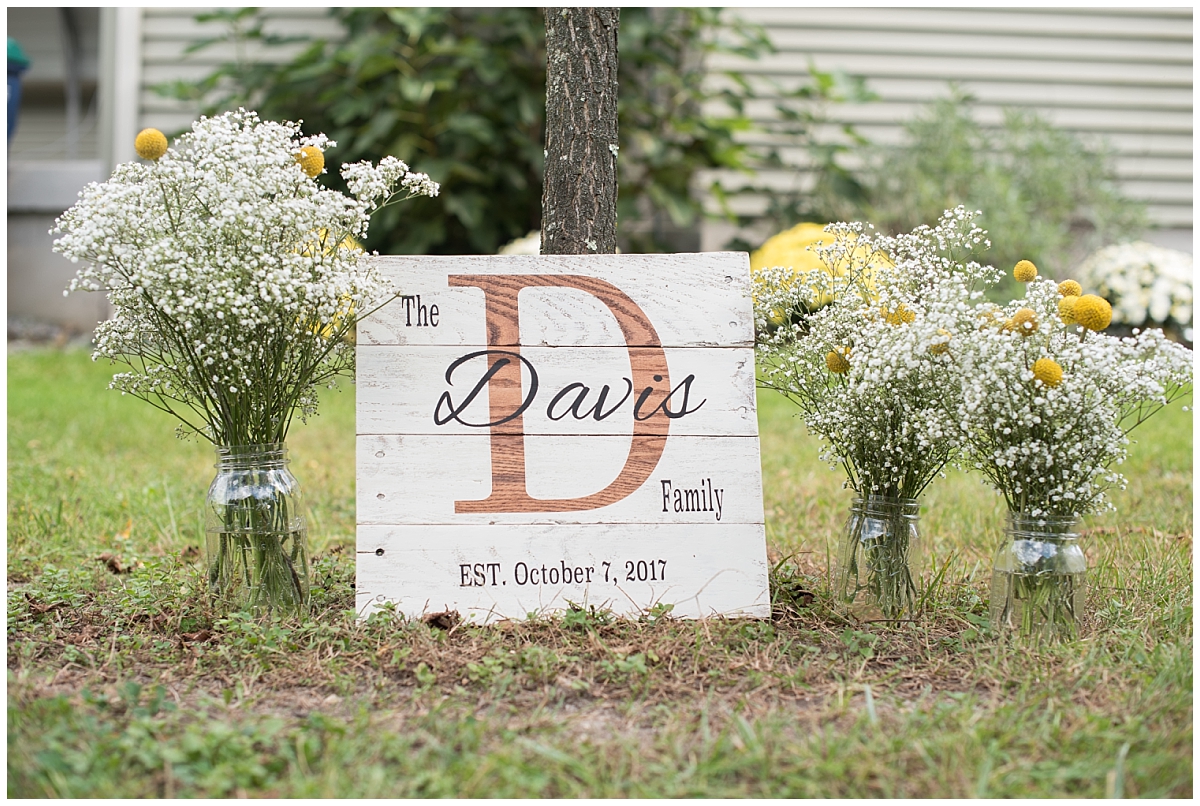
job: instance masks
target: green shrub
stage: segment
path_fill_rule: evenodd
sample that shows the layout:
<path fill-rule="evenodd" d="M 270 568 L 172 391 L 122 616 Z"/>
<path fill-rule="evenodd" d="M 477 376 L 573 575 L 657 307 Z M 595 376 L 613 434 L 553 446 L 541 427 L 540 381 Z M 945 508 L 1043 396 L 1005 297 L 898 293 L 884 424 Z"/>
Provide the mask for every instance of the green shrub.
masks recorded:
<path fill-rule="evenodd" d="M 374 221 L 368 246 L 383 253 L 488 253 L 540 226 L 545 90 L 544 22 L 541 9 L 358 8 L 331 10 L 347 33 L 340 41 L 272 36 L 265 30 L 266 20 L 255 8 L 199 15 L 198 21 L 224 21 L 226 34 L 194 45 L 192 51 L 220 41 L 274 45 L 307 41 L 301 54 L 284 63 L 237 61 L 225 64 L 200 83 L 178 82 L 158 88 L 165 94 L 203 102 L 207 114 L 246 104 L 268 119 L 302 120 L 307 132 L 323 131 L 339 144 L 331 165 L 394 155 L 441 183 L 441 195 L 382 211 Z M 687 248 L 679 237 L 695 227 L 704 210 L 696 182 L 700 171 L 723 168 L 746 172 L 780 163 L 775 149 L 743 143 L 736 135 L 752 128 L 744 103 L 756 93 L 741 73 L 724 71 L 725 87 L 711 90 L 704 61 L 710 54 L 731 53 L 754 59 L 772 51 L 763 29 L 724 18 L 718 9 L 624 8 L 619 35 L 619 214 L 622 248 L 632 252 Z M 836 100 L 840 80 L 814 70 L 810 84 L 779 96 L 783 131 L 813 148 L 817 101 Z M 723 115 L 704 111 L 715 100 L 725 101 Z M 727 197 L 718 182 L 708 188 L 719 200 Z M 340 177 L 330 168 L 327 183 L 340 187 Z"/>
<path fill-rule="evenodd" d="M 1104 146 L 1092 146 L 1031 111 L 1006 109 L 1002 127 L 991 132 L 974 119 L 971 96 L 954 87 L 949 97 L 936 102 L 905 124 L 905 141 L 896 148 L 868 147 L 867 169 L 861 174 L 867 197 L 858 204 L 842 204 L 840 217 L 863 218 L 890 232 L 903 232 L 921 224 L 933 224 L 944 210 L 960 204 L 983 211 L 979 223 L 988 230 L 992 246 L 984 259 L 1006 270 L 1022 259 L 1032 260 L 1047 276 L 1062 277 L 1087 253 L 1107 243 L 1135 238 L 1145 225 L 1144 207 L 1124 197 L 1114 180 L 1111 156 Z"/>

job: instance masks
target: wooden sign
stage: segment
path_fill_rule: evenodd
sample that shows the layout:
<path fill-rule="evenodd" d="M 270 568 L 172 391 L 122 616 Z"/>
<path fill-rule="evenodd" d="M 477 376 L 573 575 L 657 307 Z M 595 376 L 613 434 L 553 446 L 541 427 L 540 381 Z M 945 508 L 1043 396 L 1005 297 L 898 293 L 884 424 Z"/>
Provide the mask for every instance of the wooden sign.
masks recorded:
<path fill-rule="evenodd" d="M 593 604 L 626 615 L 667 603 L 676 617 L 767 616 L 769 605 L 757 422 L 749 265 L 742 252 L 669 255 L 381 257 L 381 270 L 404 294 L 359 324 L 357 355 L 357 606 L 364 615 L 388 601 L 410 616 L 453 609 L 477 623 Z"/>

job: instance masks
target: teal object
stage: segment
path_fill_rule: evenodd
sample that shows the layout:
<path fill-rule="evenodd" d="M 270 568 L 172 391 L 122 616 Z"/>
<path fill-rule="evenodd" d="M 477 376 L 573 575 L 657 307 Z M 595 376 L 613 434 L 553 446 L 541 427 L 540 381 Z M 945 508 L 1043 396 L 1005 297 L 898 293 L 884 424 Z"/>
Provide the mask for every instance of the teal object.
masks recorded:
<path fill-rule="evenodd" d="M 22 71 L 28 68 L 31 63 L 28 57 L 24 52 L 17 40 L 11 37 L 7 37 L 7 54 L 9 70 L 11 72 L 16 67 Z"/>
<path fill-rule="evenodd" d="M 16 127 L 19 112 L 21 92 L 21 74 L 27 70 L 31 62 L 17 41 L 11 37 L 7 37 L 8 60 L 7 127 L 7 140 L 10 144 Z"/>

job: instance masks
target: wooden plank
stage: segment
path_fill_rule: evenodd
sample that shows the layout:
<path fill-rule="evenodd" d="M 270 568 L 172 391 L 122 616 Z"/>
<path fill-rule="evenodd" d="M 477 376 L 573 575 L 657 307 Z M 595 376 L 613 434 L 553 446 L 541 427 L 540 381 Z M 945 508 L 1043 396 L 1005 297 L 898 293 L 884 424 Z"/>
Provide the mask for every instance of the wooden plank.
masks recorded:
<path fill-rule="evenodd" d="M 357 508 L 359 553 L 358 597 L 361 613 L 389 600 L 410 616 L 450 608 L 474 620 L 517 617 L 585 602 L 631 615 L 666 602 L 681 616 L 764 616 L 769 613 L 755 389 L 748 257 L 742 252 L 694 255 L 612 255 L 533 257 L 392 257 L 380 259 L 380 271 L 403 294 L 362 322 L 358 332 Z"/>
<path fill-rule="evenodd" d="M 1160 111 L 1096 108 L 1062 108 L 1042 110 L 1041 114 L 1059 128 L 1102 133 L 1155 131 L 1161 133 L 1190 134 L 1192 130 L 1192 109 Z M 904 121 L 927 113 L 927 104 L 878 102 L 867 105 L 843 105 L 830 112 L 828 122 L 832 125 L 850 124 L 859 127 L 867 125 L 895 125 L 896 121 Z M 1004 106 L 986 103 L 975 103 L 972 111 L 976 120 L 985 125 L 1000 125 L 1004 118 Z M 764 99 L 745 103 L 745 113 L 756 120 L 769 121 L 777 118 L 775 100 Z"/>
<path fill-rule="evenodd" d="M 1175 111 L 1192 109 L 1192 92 L 1186 87 L 1123 86 L 1057 83 L 1052 84 L 997 80 L 972 82 L 967 89 L 984 105 L 1044 108 L 1092 108 Z M 943 78 L 926 79 L 873 76 L 869 78 L 869 86 L 884 102 L 925 104 L 948 95 L 947 81 Z M 779 91 L 790 92 L 807 85 L 810 79 L 806 76 L 790 75 L 777 77 L 757 76 L 750 81 L 757 92 L 768 97 L 778 97 Z M 735 83 L 719 75 L 710 75 L 705 86 L 715 91 L 736 89 Z"/>
<path fill-rule="evenodd" d="M 1173 173 L 1157 177 L 1148 172 L 1124 170 L 1118 163 L 1117 176 L 1121 179 L 1122 191 L 1129 197 L 1153 199 L 1163 203 L 1190 203 L 1192 198 L 1192 180 L 1189 161 L 1180 159 Z M 773 189 L 777 191 L 790 191 L 798 189 L 806 192 L 812 189 L 816 177 L 802 162 L 791 170 L 764 172 L 750 179 L 737 172 L 713 173 L 712 178 L 720 178 L 726 191 L 737 191 L 748 187 Z"/>
<path fill-rule="evenodd" d="M 429 435 L 359 435 L 357 442 L 357 518 L 360 526 L 386 524 L 673 523 L 763 523 L 759 440 L 755 437 L 520 435 L 490 436 L 485 434 Z M 503 463 L 495 471 L 511 481 L 518 452 L 525 488 L 535 504 L 514 500 L 483 505 L 501 494 L 493 480 L 493 460 Z M 609 491 L 609 498 L 626 493 L 612 503 L 570 510 L 568 503 Z M 619 479 L 643 477 L 636 489 L 611 490 Z"/>
<path fill-rule="evenodd" d="M 196 14 L 211 12 L 213 8 L 167 9 L 159 8 L 146 8 L 144 16 L 143 35 L 147 41 L 176 41 L 184 43 L 226 33 L 226 25 L 220 21 L 196 22 Z M 268 33 L 284 35 L 306 35 L 328 37 L 342 35 L 345 31 L 338 21 L 329 16 L 328 8 L 311 7 L 263 8 L 263 14 L 267 21 L 265 29 Z"/>
<path fill-rule="evenodd" d="M 1161 204 L 1173 204 L 1191 206 L 1193 194 L 1193 186 L 1191 182 L 1178 182 L 1135 179 L 1129 179 L 1122 183 L 1123 191 L 1131 198 L 1154 201 Z"/>
<path fill-rule="evenodd" d="M 1112 64 L 1100 61 L 1056 62 L 1042 59 L 1012 60 L 992 58 L 942 57 L 934 55 L 895 56 L 845 53 L 834 58 L 826 54 L 817 54 L 810 60 L 822 70 L 841 69 L 856 75 L 902 78 L 927 78 L 962 81 L 981 80 L 1022 80 L 1031 82 L 1129 85 L 1143 85 L 1159 87 L 1187 87 L 1192 83 L 1192 66 L 1190 62 L 1163 64 Z M 810 59 L 807 54 L 777 53 L 752 61 L 733 56 L 715 55 L 709 61 L 710 70 L 739 70 L 751 74 L 784 74 L 803 75 L 808 73 Z"/>
<path fill-rule="evenodd" d="M 1129 155 L 1115 154 L 1113 160 L 1114 173 L 1121 180 L 1147 180 L 1182 183 L 1190 186 L 1192 182 L 1193 162 L 1190 156 L 1164 157 L 1133 154 Z M 779 149 L 779 154 L 784 164 L 793 167 L 785 173 L 791 177 L 797 173 L 806 174 L 812 170 L 811 156 L 806 150 L 798 148 L 790 149 Z M 727 189 L 757 182 L 746 183 L 741 173 L 734 171 L 707 171 L 697 177 L 702 184 L 720 178 Z M 848 157 L 840 162 L 844 167 L 855 169 L 863 165 L 863 159 Z M 760 177 L 769 176 L 764 173 Z"/>
<path fill-rule="evenodd" d="M 866 53 L 893 56 L 932 55 L 953 57 L 1013 59 L 1036 59 L 1044 61 L 1108 61 L 1120 63 L 1192 62 L 1192 40 L 1133 39 L 1120 37 L 1080 38 L 1065 32 L 1052 36 L 1031 37 L 1023 35 L 974 31 L 969 33 L 910 31 L 899 37 L 894 31 L 858 31 L 853 37 L 835 38 L 830 36 L 829 31 L 811 28 L 779 28 L 771 30 L 772 43 L 781 51 L 808 54 Z"/>
<path fill-rule="evenodd" d="M 144 65 L 169 68 L 182 63 L 207 66 L 211 69 L 219 65 L 236 61 L 239 57 L 239 46 L 229 43 L 215 43 L 200 50 L 189 53 L 185 52 L 193 40 L 154 40 L 143 45 Z M 249 62 L 279 64 L 289 62 L 313 44 L 305 41 L 274 45 L 251 42 L 243 46 L 245 52 L 240 57 Z"/>
<path fill-rule="evenodd" d="M 361 434 L 473 434 L 490 420 L 488 389 L 484 388 L 466 403 L 459 416 L 444 422 L 447 408 L 463 404 L 497 356 L 477 347 L 365 345 L 358 350 L 357 431 Z M 633 388 L 632 364 L 642 361 L 647 348 L 603 347 L 523 347 L 511 359 L 522 361 L 522 402 L 529 400 L 523 416 L 525 434 L 633 434 L 633 414 L 642 390 Z M 756 435 L 754 357 L 752 347 L 735 348 L 666 348 L 665 357 L 669 373 L 662 383 L 676 392 L 667 407 L 681 416 L 669 418 L 671 435 Z M 444 378 L 449 370 L 453 383 L 428 383 L 429 379 Z M 642 412 L 650 412 L 652 397 L 647 396 Z M 476 357 L 459 363 L 464 354 Z"/>
<path fill-rule="evenodd" d="M 1179 227 L 1191 230 L 1194 222 L 1193 206 L 1189 204 L 1185 206 L 1173 206 L 1154 203 L 1147 199 L 1147 216 L 1159 227 Z"/>
<path fill-rule="evenodd" d="M 485 623 L 503 618 L 520 619 L 576 605 L 611 609 L 614 613 L 636 615 L 656 604 L 673 604 L 673 617 L 743 616 L 767 617 L 770 610 L 763 524 L 645 524 L 634 530 L 610 525 L 500 526 L 363 526 L 359 528 L 356 604 L 360 615 L 367 615 L 389 600 L 403 613 L 412 617 L 453 609 L 469 621 Z"/>
<path fill-rule="evenodd" d="M 1169 40 L 1192 39 L 1192 9 L 1119 9 L 1115 8 L 1047 9 L 1025 8 L 1003 9 L 933 8 L 873 8 L 850 14 L 845 7 L 806 7 L 802 9 L 782 7 L 771 8 L 739 8 L 726 13 L 766 26 L 771 30 L 790 26 L 820 28 L 851 37 L 864 30 L 883 30 L 895 32 L 899 36 L 910 32 L 937 31 L 970 33 L 980 31 L 1001 32 L 1032 37 L 1068 34 L 1077 37 L 1106 37 L 1159 38 Z"/>
<path fill-rule="evenodd" d="M 1041 116 L 1062 130 L 1092 133 L 1104 136 L 1111 134 L 1152 132 L 1158 134 L 1192 134 L 1192 109 L 1162 110 L 1065 107 L 1054 109 L 1036 109 Z M 928 115 L 928 103 L 890 103 L 882 102 L 861 106 L 843 106 L 831 112 L 826 124 L 830 127 L 850 125 L 863 130 L 867 127 L 900 127 L 904 121 Z M 975 103 L 972 109 L 973 116 L 983 127 L 997 127 L 1003 124 L 1005 108 L 991 103 Z M 764 127 L 779 119 L 776 113 L 776 101 L 763 100 L 745 103 L 746 114 Z M 710 114 L 720 114 L 722 105 L 714 102 L 703 109 Z"/>
<path fill-rule="evenodd" d="M 358 325 L 358 344 L 488 345 L 484 289 L 465 281 L 452 287 L 448 277 L 544 276 L 546 283 L 567 283 L 569 277 L 588 277 L 599 283 L 593 290 L 601 293 L 602 284 L 615 287 L 652 323 L 656 339 L 648 340 L 649 332 L 642 328 L 630 342 L 611 304 L 580 286 L 529 285 L 519 289 L 519 344 L 534 346 L 645 346 L 652 343 L 666 347 L 689 346 L 753 346 L 753 325 L 748 259 L 744 253 L 722 252 L 670 255 L 381 257 L 379 270 L 410 299 L 395 301 Z M 437 326 L 422 325 L 420 305 L 428 316 L 437 305 Z M 718 319 L 695 312 L 729 310 Z"/>
<path fill-rule="evenodd" d="M 1161 202 L 1156 198 L 1140 198 L 1139 200 L 1147 205 L 1147 214 L 1154 227 L 1191 227 L 1193 222 L 1192 204 L 1176 205 Z M 738 216 L 757 217 L 765 216 L 768 210 L 769 201 L 767 197 L 762 195 L 748 195 L 733 197 L 728 203 L 728 209 Z M 709 211 L 715 214 L 719 212 L 714 205 L 710 205 Z M 774 232 L 770 231 L 763 234 L 763 240 Z"/>
<path fill-rule="evenodd" d="M 1103 133 L 1103 139 L 1109 143 L 1117 154 L 1122 154 L 1166 157 L 1171 156 L 1190 159 L 1192 155 L 1192 139 L 1190 135 L 1145 131 L 1141 132 L 1113 132 Z M 904 141 L 904 131 L 900 126 L 864 125 L 859 128 L 861 133 L 877 145 L 894 145 Z M 758 144 L 770 144 L 786 142 L 782 137 L 770 138 L 757 136 L 738 138 L 742 142 Z M 827 139 L 831 141 L 840 140 L 834 131 Z M 1087 136 L 1099 136 L 1102 134 L 1093 132 Z"/>

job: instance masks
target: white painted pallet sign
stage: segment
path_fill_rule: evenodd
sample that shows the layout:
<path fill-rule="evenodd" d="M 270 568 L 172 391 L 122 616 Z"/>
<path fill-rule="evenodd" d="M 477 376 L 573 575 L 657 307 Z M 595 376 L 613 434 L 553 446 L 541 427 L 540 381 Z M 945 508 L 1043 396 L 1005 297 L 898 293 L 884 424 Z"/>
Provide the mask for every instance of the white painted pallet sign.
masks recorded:
<path fill-rule="evenodd" d="M 768 616 L 769 606 L 755 389 L 749 265 L 742 252 L 668 255 L 383 257 L 379 269 L 403 294 L 359 324 L 357 356 L 357 606 L 364 616 L 388 601 L 410 616 L 453 609 L 476 623 L 591 604 L 632 616 L 661 603 L 682 617 Z"/>

